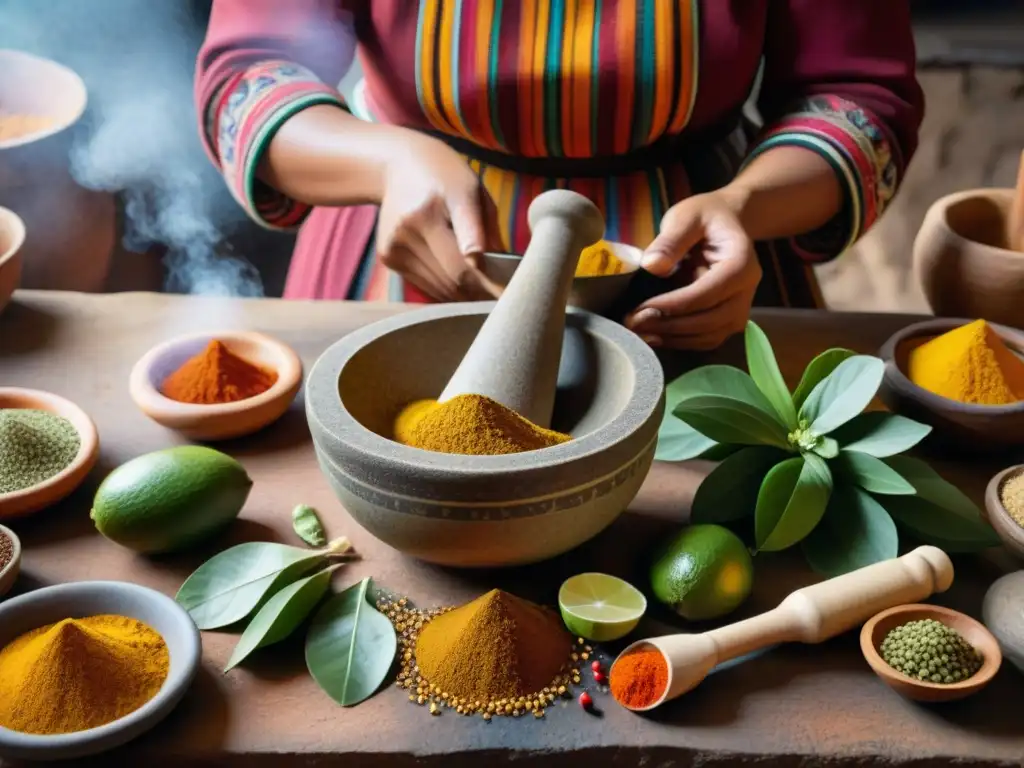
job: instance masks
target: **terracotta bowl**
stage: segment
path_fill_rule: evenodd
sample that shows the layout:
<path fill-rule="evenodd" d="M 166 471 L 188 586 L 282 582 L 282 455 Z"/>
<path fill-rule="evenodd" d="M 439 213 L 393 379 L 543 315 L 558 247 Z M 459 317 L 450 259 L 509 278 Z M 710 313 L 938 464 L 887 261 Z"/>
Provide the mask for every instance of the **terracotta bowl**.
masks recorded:
<path fill-rule="evenodd" d="M 3 597 L 13 586 L 20 572 L 21 559 L 22 553 L 20 541 L 14 532 L 5 526 L 0 525 L 0 537 L 5 537 L 10 540 L 13 546 L 13 552 L 10 561 L 5 565 L 0 567 L 0 597 Z"/>
<path fill-rule="evenodd" d="M 95 424 L 82 409 L 70 401 L 51 393 L 35 390 L 15 388 L 0 388 L 0 409 L 40 409 L 61 416 L 70 421 L 79 433 L 81 444 L 77 455 L 70 465 L 53 477 L 34 486 L 18 491 L 0 495 L 0 520 L 24 516 L 54 504 L 67 496 L 79 486 L 96 463 L 99 453 L 99 440 Z"/>
<path fill-rule="evenodd" d="M 625 264 L 626 268 L 621 274 L 574 278 L 569 300 L 569 305 L 597 313 L 603 312 L 613 305 L 626 291 L 640 267 L 642 250 L 626 244 L 611 242 L 609 244 L 613 253 Z M 522 259 L 520 255 L 492 253 L 485 253 L 482 260 L 481 268 L 485 275 L 500 286 L 507 285 Z"/>
<path fill-rule="evenodd" d="M 302 385 L 302 362 L 292 349 L 280 341 L 259 333 L 225 331 L 193 334 L 178 337 L 153 348 L 136 363 L 130 375 L 130 394 L 137 406 L 152 420 L 193 440 L 214 441 L 230 439 L 254 433 L 279 419 L 288 409 Z M 204 405 L 182 403 L 166 397 L 158 390 L 165 379 L 188 360 L 198 354 L 214 339 L 219 340 L 233 353 L 250 362 L 266 369 L 276 371 L 278 378 L 272 387 L 260 395 L 232 403 Z"/>
<path fill-rule="evenodd" d="M 1002 656 L 998 641 L 983 624 L 964 614 L 948 608 L 925 604 L 911 604 L 896 607 L 880 612 L 861 627 L 860 642 L 862 653 L 874 672 L 891 688 L 909 699 L 924 702 L 937 702 L 958 700 L 977 692 L 990 682 L 1000 668 Z M 889 631 L 905 623 L 927 619 L 936 620 L 957 631 L 983 655 L 983 665 L 970 679 L 947 685 L 919 681 L 901 673 L 888 665 L 880 655 L 880 647 Z"/>
<path fill-rule="evenodd" d="M 988 522 L 1000 537 L 1007 548 L 1016 555 L 1024 559 L 1024 529 L 1011 516 L 1001 501 L 1000 494 L 1003 484 L 1013 476 L 1024 473 L 1024 464 L 1009 467 L 993 477 L 986 488 L 985 499 L 985 511 Z"/>
<path fill-rule="evenodd" d="M 936 315 L 952 317 L 983 317 L 993 322 L 1024 329 L 1024 254 L 1009 250 L 1006 241 L 1006 220 L 1013 196 L 1013 189 L 976 189 L 950 195 L 935 202 L 926 215 L 914 244 L 915 270 L 929 304 Z"/>
<path fill-rule="evenodd" d="M 26 233 L 24 224 L 19 216 L 5 208 L 0 208 L 0 313 L 5 308 L 14 292 L 19 285 L 22 271 L 22 249 L 25 239 Z"/>
<path fill-rule="evenodd" d="M 996 406 L 965 404 L 935 395 L 911 382 L 906 373 L 910 351 L 937 336 L 965 324 L 968 320 L 943 318 L 912 324 L 894 334 L 882 347 L 879 354 L 885 362 L 885 372 L 879 396 L 892 411 L 932 426 L 935 430 L 927 439 L 928 443 L 957 453 L 990 453 L 1024 445 L 1024 403 Z M 1004 326 L 992 324 L 993 328 L 1015 354 L 1024 356 L 1024 333 Z"/>
<path fill-rule="evenodd" d="M 586 312 L 569 310 L 552 428 L 571 433 L 575 440 L 551 448 L 505 456 L 469 456 L 435 453 L 401 445 L 389 439 L 393 418 L 409 401 L 439 396 L 492 308 L 492 301 L 434 306 L 383 320 L 353 332 L 329 348 L 311 369 L 306 390 L 307 415 L 321 469 L 353 518 L 379 539 L 401 551 L 440 564 L 465 567 L 507 566 L 535 562 L 566 552 L 599 533 L 624 510 L 637 493 L 651 465 L 664 405 L 664 379 L 659 361 L 647 345 L 619 324 Z"/>

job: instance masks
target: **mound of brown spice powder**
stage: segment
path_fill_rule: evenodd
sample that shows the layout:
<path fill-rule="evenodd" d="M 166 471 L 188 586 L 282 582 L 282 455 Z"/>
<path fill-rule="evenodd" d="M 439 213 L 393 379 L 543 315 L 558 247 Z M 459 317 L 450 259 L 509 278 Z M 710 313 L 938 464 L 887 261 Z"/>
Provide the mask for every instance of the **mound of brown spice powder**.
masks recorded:
<path fill-rule="evenodd" d="M 494 590 L 461 607 L 423 612 L 409 606 L 405 600 L 378 602 L 378 608 L 392 621 L 399 635 L 403 666 L 396 684 L 410 691 L 410 700 L 428 705 L 435 715 L 445 706 L 465 715 L 480 714 L 484 717 L 532 715 L 539 718 L 557 697 L 569 695 L 568 686 L 581 683 L 577 663 L 588 658 L 591 649 L 580 639 L 574 644 L 555 613 L 505 592 Z"/>

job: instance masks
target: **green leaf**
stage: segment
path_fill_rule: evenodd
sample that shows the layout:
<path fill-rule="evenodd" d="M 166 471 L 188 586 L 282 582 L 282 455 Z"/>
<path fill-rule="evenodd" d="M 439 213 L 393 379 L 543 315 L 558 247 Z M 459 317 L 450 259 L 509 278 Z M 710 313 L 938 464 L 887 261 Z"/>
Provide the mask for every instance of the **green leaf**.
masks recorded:
<path fill-rule="evenodd" d="M 810 362 L 805 370 L 792 398 L 795 408 L 799 411 L 810 393 L 819 383 L 830 375 L 841 362 L 857 354 L 853 351 L 841 348 L 832 348 L 818 355 Z"/>
<path fill-rule="evenodd" d="M 654 460 L 663 461 L 681 461 L 696 458 L 706 451 L 717 445 L 716 441 L 703 435 L 688 424 L 678 418 L 670 411 L 666 409 L 658 435 L 658 441 Z"/>
<path fill-rule="evenodd" d="M 833 462 L 836 473 L 856 485 L 871 493 L 890 495 L 914 495 L 916 488 L 885 462 L 866 453 L 850 452 L 843 451 Z"/>
<path fill-rule="evenodd" d="M 751 445 L 768 445 L 786 449 L 788 445 L 787 433 L 766 401 L 764 405 L 767 410 L 736 399 L 721 396 L 705 395 L 686 399 L 678 404 L 674 412 L 676 416 L 707 437 L 719 443 Z"/>
<path fill-rule="evenodd" d="M 860 414 L 834 432 L 833 436 L 839 443 L 844 451 L 859 452 L 880 458 L 884 458 L 904 452 L 915 446 L 932 431 L 931 427 L 901 416 L 880 411 L 873 411 Z"/>
<path fill-rule="evenodd" d="M 867 493 L 857 487 L 838 487 L 833 490 L 824 518 L 800 544 L 809 564 L 816 572 L 831 577 L 852 571 L 871 564 L 896 557 L 899 543 L 896 527 L 886 510 Z"/>
<path fill-rule="evenodd" d="M 745 344 L 747 363 L 750 375 L 757 386 L 771 404 L 782 423 L 791 430 L 797 429 L 796 411 L 790 394 L 782 375 L 769 340 L 760 327 L 752 321 L 748 321 L 745 331 Z"/>
<path fill-rule="evenodd" d="M 381 686 L 389 671 L 397 649 L 397 637 L 391 622 L 366 600 L 370 583 L 368 578 L 328 600 L 316 614 L 307 636 L 305 652 L 307 667 L 318 685 L 335 701 L 343 706 L 351 706 L 369 698 Z"/>
<path fill-rule="evenodd" d="M 272 596 L 253 618 L 240 638 L 226 667 L 225 672 L 235 667 L 257 649 L 282 641 L 290 635 L 305 620 L 327 592 L 334 569 L 327 569 L 288 585 Z"/>
<path fill-rule="evenodd" d="M 690 523 L 723 523 L 750 516 L 754 511 L 757 501 L 759 489 L 768 471 L 775 465 L 786 458 L 787 454 L 777 449 L 763 446 L 743 447 L 719 464 L 699 485 L 694 496 L 691 508 Z"/>
<path fill-rule="evenodd" d="M 863 355 L 856 355 L 843 361 L 823 380 L 814 388 L 803 403 L 799 419 L 807 421 L 811 431 L 821 435 L 828 434 L 861 413 L 875 395 L 881 383 L 884 371 L 884 364 L 879 358 Z"/>
<path fill-rule="evenodd" d="M 678 403 L 692 397 L 707 395 L 717 395 L 741 400 L 753 404 L 769 406 L 766 410 L 773 412 L 770 406 L 750 376 L 745 372 L 733 366 L 723 365 L 705 365 L 688 372 L 670 383 L 666 389 L 666 401 L 668 410 L 674 409 Z"/>
<path fill-rule="evenodd" d="M 809 534 L 819 522 L 827 506 L 832 487 L 832 477 L 827 465 L 822 459 L 812 454 L 789 459 L 773 467 L 766 476 L 758 495 L 755 512 L 755 534 L 758 550 L 767 551 L 778 551 L 793 545 Z"/>
<path fill-rule="evenodd" d="M 819 438 L 817 445 L 813 448 L 813 452 L 824 459 L 833 459 L 839 455 L 839 445 L 837 441 L 829 437 L 825 436 Z"/>
<path fill-rule="evenodd" d="M 323 547 L 327 542 L 325 531 L 316 509 L 303 503 L 293 508 L 292 517 L 293 530 L 306 543 L 314 547 Z"/>
<path fill-rule="evenodd" d="M 715 444 L 701 453 L 697 458 L 712 461 L 723 461 L 744 447 L 740 445 L 736 445 L 715 443 Z"/>
<path fill-rule="evenodd" d="M 199 629 L 206 630 L 229 626 L 249 616 L 264 600 L 301 576 L 325 564 L 329 556 L 343 553 L 349 549 L 348 539 L 339 539 L 326 550 L 312 551 L 307 549 L 269 542 L 251 542 L 238 545 L 221 552 L 202 565 L 183 583 L 176 596 L 175 600 L 187 610 Z"/>

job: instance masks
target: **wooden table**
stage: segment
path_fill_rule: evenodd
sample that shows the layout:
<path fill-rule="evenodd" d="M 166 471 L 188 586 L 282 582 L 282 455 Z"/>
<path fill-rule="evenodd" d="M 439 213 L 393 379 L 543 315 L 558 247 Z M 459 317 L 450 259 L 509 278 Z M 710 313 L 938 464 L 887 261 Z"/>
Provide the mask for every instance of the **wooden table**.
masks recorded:
<path fill-rule="evenodd" d="M 203 673 L 177 711 L 149 735 L 96 763 L 147 766 L 255 766 L 472 765 L 516 759 L 539 765 L 595 765 L 664 765 L 758 761 L 759 765 L 899 763 L 1018 766 L 1024 758 L 1024 729 L 1019 715 L 1024 679 L 1007 665 L 989 688 L 973 699 L 939 708 L 917 706 L 894 695 L 867 669 L 853 632 L 816 648 L 784 647 L 716 673 L 697 689 L 648 719 L 633 716 L 599 695 L 600 716 L 585 715 L 573 702 L 552 710 L 544 721 L 466 719 L 449 714 L 433 718 L 392 687 L 352 710 L 335 706 L 305 674 L 300 644 L 289 642 L 260 653 L 254 665 L 224 675 L 220 671 L 233 646 L 233 635 L 205 633 Z M 313 504 L 323 510 L 331 535 L 347 534 L 365 558 L 339 575 L 339 586 L 367 575 L 423 605 L 459 603 L 497 585 L 552 604 L 561 578 L 586 569 L 608 570 L 643 583 L 644 551 L 685 518 L 693 491 L 706 466 L 656 466 L 631 510 L 598 539 L 574 553 L 539 567 L 504 573 L 464 573 L 413 562 L 373 539 L 346 516 L 315 464 L 300 401 L 282 421 L 257 437 L 224 446 L 245 463 L 256 484 L 242 518 L 229 536 L 206 551 L 185 557 L 144 559 L 107 542 L 94 532 L 87 513 L 96 483 L 111 468 L 139 454 L 181 441 L 137 412 L 126 392 L 130 367 L 149 347 L 176 334 L 203 329 L 250 328 L 273 334 L 296 348 L 308 367 L 325 348 L 348 331 L 403 308 L 357 304 L 205 299 L 136 294 L 101 296 L 22 292 L 0 319 L 0 384 L 46 389 L 75 400 L 95 418 L 102 440 L 102 463 L 86 486 L 63 504 L 14 525 L 26 546 L 21 590 L 74 580 L 120 579 L 149 585 L 172 595 L 186 575 L 208 555 L 236 541 L 255 538 L 291 541 L 289 512 L 297 502 Z M 910 317 L 765 311 L 756 316 L 776 346 L 785 378 L 792 383 L 815 352 L 838 344 L 871 353 Z M 771 608 L 791 589 L 815 580 L 796 556 L 758 556 L 756 587 L 744 614 Z M 998 553 L 959 559 L 956 586 L 938 600 L 977 616 L 985 587 L 1011 565 Z M 994 466 L 960 466 L 950 477 L 976 496 Z M 653 611 L 644 628 L 652 634 L 672 631 L 667 615 Z M 735 343 L 714 357 L 740 362 L 741 347 Z M 695 362 L 679 356 L 667 360 L 670 369 Z"/>

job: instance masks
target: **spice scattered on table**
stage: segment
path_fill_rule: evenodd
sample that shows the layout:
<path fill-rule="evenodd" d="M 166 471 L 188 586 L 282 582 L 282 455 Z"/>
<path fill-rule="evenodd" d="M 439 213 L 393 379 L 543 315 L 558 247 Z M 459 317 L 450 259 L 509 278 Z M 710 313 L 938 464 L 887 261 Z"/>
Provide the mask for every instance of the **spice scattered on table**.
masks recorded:
<path fill-rule="evenodd" d="M 496 589 L 461 607 L 420 611 L 404 600 L 381 599 L 377 608 L 391 620 L 398 634 L 401 668 L 396 685 L 409 691 L 410 700 L 429 707 L 435 715 L 445 707 L 463 715 L 481 715 L 486 721 L 498 716 L 543 716 L 543 711 L 561 697 L 570 697 L 569 685 L 580 684 L 579 670 L 573 657 L 574 644 L 553 612 L 507 593 Z M 582 639 L 576 640 L 577 651 L 584 648 Z"/>
<path fill-rule="evenodd" d="M 665 694 L 668 684 L 668 666 L 663 654 L 652 646 L 641 646 L 618 658 L 613 664 L 610 674 L 610 686 L 613 697 L 622 705 L 632 709 L 644 709 L 656 703 Z"/>
<path fill-rule="evenodd" d="M 23 733 L 48 734 L 72 733 L 101 726 L 121 718 L 136 710 L 157 694 L 166 679 L 169 667 L 169 653 L 163 638 L 149 626 L 135 619 L 116 615 L 99 615 L 80 619 L 68 619 L 24 633 L 0 651 L 0 726 Z"/>
<path fill-rule="evenodd" d="M 891 630 L 883 640 L 880 651 L 883 660 L 890 666 L 903 674 L 921 681 L 942 684 L 951 684 L 968 679 L 979 670 L 983 662 L 983 657 L 958 631 L 938 621 L 927 619 L 907 623 Z"/>
<path fill-rule="evenodd" d="M 404 408 L 395 419 L 393 426 L 393 437 L 397 441 L 410 446 L 441 453 L 475 455 L 501 455 L 541 449 L 570 441 L 570 435 L 539 427 L 496 401 L 480 395 L 467 394 L 457 396 L 443 403 L 430 400 L 415 401 Z"/>
<path fill-rule="evenodd" d="M 0 531 L 0 572 L 12 561 L 14 554 L 14 546 L 12 540 L 2 531 Z"/>
<path fill-rule="evenodd" d="M 194 404 L 221 404 L 240 401 L 263 394 L 277 382 L 277 373 L 253 364 L 230 351 L 223 342 L 213 339 L 201 353 L 190 359 L 168 376 L 161 386 L 161 393 L 169 398 L 180 402 Z"/>
<path fill-rule="evenodd" d="M 1024 527 L 1024 471 L 1012 475 L 1005 480 L 1000 489 L 1000 500 L 1010 516 L 1018 525 Z"/>
<path fill-rule="evenodd" d="M 912 350 L 909 357 L 909 378 L 917 385 L 935 394 L 963 403 L 985 405 L 1005 405 L 1024 400 L 1024 362 L 1011 351 L 999 335 L 983 320 L 976 320 L 946 333 Z"/>
<path fill-rule="evenodd" d="M 65 418 L 42 410 L 30 409 L 2 409 L 0 413 L 0 462 L 0 494 L 16 492 L 44 482 L 59 473 L 70 465 L 79 451 L 81 439 L 74 425 Z"/>
<path fill-rule="evenodd" d="M 51 128 L 55 122 L 52 117 L 39 115 L 15 113 L 0 114 L 0 141 L 10 141 L 34 134 L 42 132 Z"/>
<path fill-rule="evenodd" d="M 614 275 L 622 273 L 626 267 L 625 263 L 618 258 L 612 250 L 610 244 L 603 240 L 583 249 L 575 273 L 575 277 L 588 277 Z"/>
<path fill-rule="evenodd" d="M 584 691 L 580 695 L 578 700 L 580 705 L 583 709 L 588 710 L 593 706 L 593 700 L 591 696 L 588 692 Z"/>

